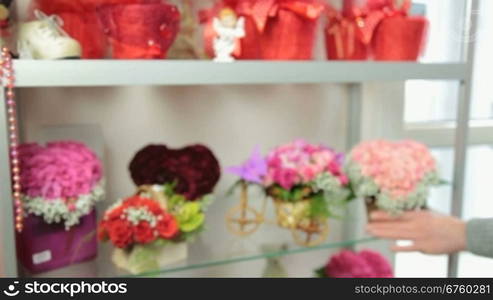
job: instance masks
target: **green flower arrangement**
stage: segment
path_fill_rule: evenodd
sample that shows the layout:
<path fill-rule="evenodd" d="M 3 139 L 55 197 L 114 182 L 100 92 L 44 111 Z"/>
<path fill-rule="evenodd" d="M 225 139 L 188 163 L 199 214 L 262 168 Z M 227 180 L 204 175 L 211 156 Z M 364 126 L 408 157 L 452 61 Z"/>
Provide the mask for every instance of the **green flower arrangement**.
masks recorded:
<path fill-rule="evenodd" d="M 213 201 L 213 195 L 211 194 L 203 196 L 193 201 L 188 200 L 184 195 L 176 194 L 174 190 L 176 183 L 171 184 L 147 186 L 144 190 L 148 190 L 147 194 L 141 194 L 157 201 L 166 208 L 166 211 L 175 217 L 178 223 L 180 233 L 177 238 L 172 242 L 185 242 L 192 241 L 198 234 L 204 230 L 205 220 L 205 213 L 207 209 Z M 149 191 L 150 188 L 153 191 Z"/>

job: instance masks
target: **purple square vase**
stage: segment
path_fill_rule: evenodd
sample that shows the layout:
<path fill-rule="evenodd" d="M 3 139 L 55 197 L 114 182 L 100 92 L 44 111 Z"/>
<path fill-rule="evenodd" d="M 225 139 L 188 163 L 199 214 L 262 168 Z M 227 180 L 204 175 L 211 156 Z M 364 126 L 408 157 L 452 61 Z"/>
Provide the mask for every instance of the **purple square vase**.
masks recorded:
<path fill-rule="evenodd" d="M 30 214 L 24 221 L 24 229 L 17 237 L 17 247 L 18 257 L 23 267 L 33 274 L 46 272 L 93 259 L 97 256 L 97 216 L 95 208 L 87 215 L 80 219 L 80 223 L 65 231 L 64 223 L 50 224 L 46 223 L 43 218 Z"/>

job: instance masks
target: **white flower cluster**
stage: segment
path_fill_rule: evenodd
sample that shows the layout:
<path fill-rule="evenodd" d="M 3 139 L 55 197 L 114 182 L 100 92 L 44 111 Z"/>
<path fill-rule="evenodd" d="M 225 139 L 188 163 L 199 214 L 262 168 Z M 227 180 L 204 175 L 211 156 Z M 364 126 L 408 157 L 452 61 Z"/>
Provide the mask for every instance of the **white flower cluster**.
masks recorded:
<path fill-rule="evenodd" d="M 376 199 L 376 205 L 380 208 L 392 214 L 398 214 L 404 211 L 422 208 L 426 205 L 426 201 L 429 195 L 430 186 L 436 185 L 440 184 L 440 179 L 437 172 L 428 172 L 422 179 L 411 193 L 405 196 L 397 198 L 392 197 L 384 191 L 380 190 L 379 186 L 369 177 L 363 176 L 359 164 L 350 161 L 345 168 L 349 177 L 356 196 L 360 198 L 373 197 Z"/>
<path fill-rule="evenodd" d="M 125 217 L 126 214 L 126 218 L 126 219 L 130 221 L 134 226 L 136 226 L 142 221 L 146 221 L 149 223 L 151 227 L 155 228 L 159 219 L 159 217 L 154 216 L 147 208 L 143 207 L 130 207 L 124 210 L 125 214 L 121 216 Z"/>
<path fill-rule="evenodd" d="M 349 191 L 346 187 L 342 185 L 339 178 L 327 172 L 325 172 L 318 175 L 315 179 L 312 186 L 316 192 L 323 191 L 326 199 L 328 201 L 338 202 L 345 201 L 349 195 Z"/>
<path fill-rule="evenodd" d="M 104 195 L 104 182 L 103 180 L 93 188 L 90 194 L 82 195 L 80 196 L 74 201 L 75 209 L 70 210 L 68 206 L 63 199 L 56 199 L 50 200 L 40 197 L 29 197 L 24 195 L 22 199 L 24 208 L 28 214 L 32 214 L 43 217 L 44 221 L 50 224 L 64 222 L 65 229 L 68 230 L 73 226 L 79 223 L 80 218 L 89 214 L 97 202 L 103 199 Z"/>

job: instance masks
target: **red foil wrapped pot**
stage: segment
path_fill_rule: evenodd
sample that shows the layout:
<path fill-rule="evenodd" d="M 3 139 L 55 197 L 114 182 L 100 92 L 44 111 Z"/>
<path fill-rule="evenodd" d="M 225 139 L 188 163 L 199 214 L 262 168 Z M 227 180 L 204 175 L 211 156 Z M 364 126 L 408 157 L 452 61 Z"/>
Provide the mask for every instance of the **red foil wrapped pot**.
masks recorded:
<path fill-rule="evenodd" d="M 374 59 L 384 61 L 416 61 L 422 52 L 426 43 L 428 21 L 423 17 L 410 17 L 398 15 L 391 17 L 385 18 L 377 28 L 374 39 L 372 43 Z"/>
<path fill-rule="evenodd" d="M 425 17 L 419 16 L 408 16 L 411 5 L 411 0 L 405 0 L 401 7 L 396 7 L 396 0 L 368 0 L 371 6 L 384 12 L 385 16 L 383 17 L 375 31 L 372 43 L 373 55 L 375 60 L 392 61 L 413 61 L 417 60 L 423 51 L 426 44 L 428 21 Z"/>
<path fill-rule="evenodd" d="M 237 10 L 240 15 L 250 18 L 253 22 L 254 27 L 247 25 L 246 32 L 246 36 L 242 42 L 242 53 L 256 53 L 248 48 L 254 48 L 257 43 L 260 47 L 260 59 L 275 60 L 307 60 L 312 59 L 314 45 L 316 32 L 317 22 L 325 6 L 321 2 L 314 0 L 244 0 L 238 2 Z M 242 57 L 239 58 L 253 58 L 255 57 Z"/>
<path fill-rule="evenodd" d="M 365 60 L 369 57 L 370 49 L 368 43 L 363 41 L 358 33 L 360 29 L 358 25 L 358 20 L 355 18 L 345 17 L 340 14 L 334 14 L 329 16 L 327 25 L 325 29 L 325 39 L 327 54 L 327 58 L 331 60 Z"/>
<path fill-rule="evenodd" d="M 366 3 L 365 1 L 345 0 L 341 13 L 329 5 L 327 9 L 327 25 L 325 30 L 327 57 L 333 60 L 367 60 L 371 55 L 371 43 L 375 30 L 385 15 L 381 9 L 371 9 L 370 3 Z"/>
<path fill-rule="evenodd" d="M 180 16 L 179 10 L 176 6 L 164 3 L 141 3 L 141 4 L 119 5 L 121 4 L 103 6 L 100 10 L 100 14 L 104 29 L 110 39 L 112 56 L 113 58 L 122 59 L 161 59 L 166 57 L 167 51 L 175 39 L 179 30 Z"/>

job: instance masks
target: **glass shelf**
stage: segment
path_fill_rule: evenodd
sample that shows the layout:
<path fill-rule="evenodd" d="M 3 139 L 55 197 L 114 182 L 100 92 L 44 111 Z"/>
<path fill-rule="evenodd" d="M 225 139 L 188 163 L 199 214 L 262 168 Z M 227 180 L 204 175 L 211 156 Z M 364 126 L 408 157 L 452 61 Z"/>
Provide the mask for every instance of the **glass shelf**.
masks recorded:
<path fill-rule="evenodd" d="M 365 220 L 355 219 L 350 213 L 343 218 L 333 218 L 328 220 L 328 227 L 329 233 L 326 239 L 322 244 L 312 247 L 300 246 L 293 240 L 293 231 L 278 226 L 276 220 L 276 214 L 271 201 L 264 202 L 264 197 L 258 197 L 257 191 L 253 190 L 249 201 L 250 206 L 258 209 L 264 205 L 264 223 L 260 224 L 249 236 L 239 236 L 232 233 L 227 225 L 227 213 L 238 203 L 233 199 L 219 199 L 212 204 L 207 211 L 205 230 L 198 235 L 194 240 L 187 244 L 187 254 L 173 251 L 163 252 L 170 257 L 182 257 L 181 261 L 177 260 L 158 269 L 136 275 L 119 268 L 113 263 L 112 258 L 115 249 L 111 243 L 99 242 L 98 256 L 95 260 L 32 276 L 34 277 L 98 277 L 102 278 L 115 277 L 262 277 L 264 268 L 269 264 L 279 264 L 285 266 L 288 274 L 293 277 L 308 277 L 313 276 L 313 270 L 327 262 L 329 256 L 345 248 L 351 247 L 355 249 L 368 248 L 372 249 L 381 247 L 381 240 L 366 236 L 359 231 L 350 237 L 344 234 L 348 230 L 347 225 L 355 225 L 359 228 L 359 224 Z M 105 207 L 99 207 L 98 212 L 103 212 Z"/>
<path fill-rule="evenodd" d="M 344 248 L 366 243 L 377 241 L 379 239 L 373 238 L 362 238 L 362 239 L 337 242 L 330 242 L 311 247 L 299 247 L 287 248 L 275 251 L 268 251 L 258 254 L 243 255 L 233 256 L 229 258 L 221 259 L 212 259 L 207 261 L 187 264 L 172 267 L 131 276 L 132 277 L 144 277 L 164 275 L 199 269 L 209 268 L 223 265 L 227 265 L 259 260 L 268 259 L 304 253 L 323 250 Z M 321 260 L 321 264 L 325 263 Z M 287 247 L 289 246 L 285 245 L 283 246 Z"/>
<path fill-rule="evenodd" d="M 98 257 L 96 260 L 74 265 L 64 268 L 45 273 L 34 275 L 32 277 L 149 277 L 243 277 L 257 277 L 259 270 L 265 266 L 265 261 L 288 256 L 293 257 L 299 255 L 299 259 L 303 264 L 307 277 L 317 267 L 324 264 L 329 256 L 328 250 L 338 251 L 343 248 L 351 247 L 362 244 L 369 244 L 380 240 L 370 237 L 366 237 L 354 240 L 336 241 L 332 240 L 317 246 L 309 247 L 298 246 L 293 243 L 278 242 L 267 244 L 261 244 L 252 245 L 249 239 L 236 238 L 232 246 L 222 252 L 214 251 L 207 253 L 202 253 L 202 249 L 211 245 L 204 245 L 202 240 L 189 245 L 188 258 L 178 263 L 173 264 L 161 269 L 134 275 L 117 268 L 111 261 L 111 256 L 113 249 L 112 245 L 101 244 Z M 244 272 L 245 268 L 250 268 L 249 272 Z M 297 273 L 292 275 L 297 277 L 302 275 Z M 31 277 L 29 274 L 24 274 L 25 277 Z M 311 264 L 306 262 L 311 259 Z M 249 267 L 243 264 L 250 264 Z M 240 251 L 240 247 L 245 251 Z M 231 276 L 232 271 L 235 275 Z"/>

